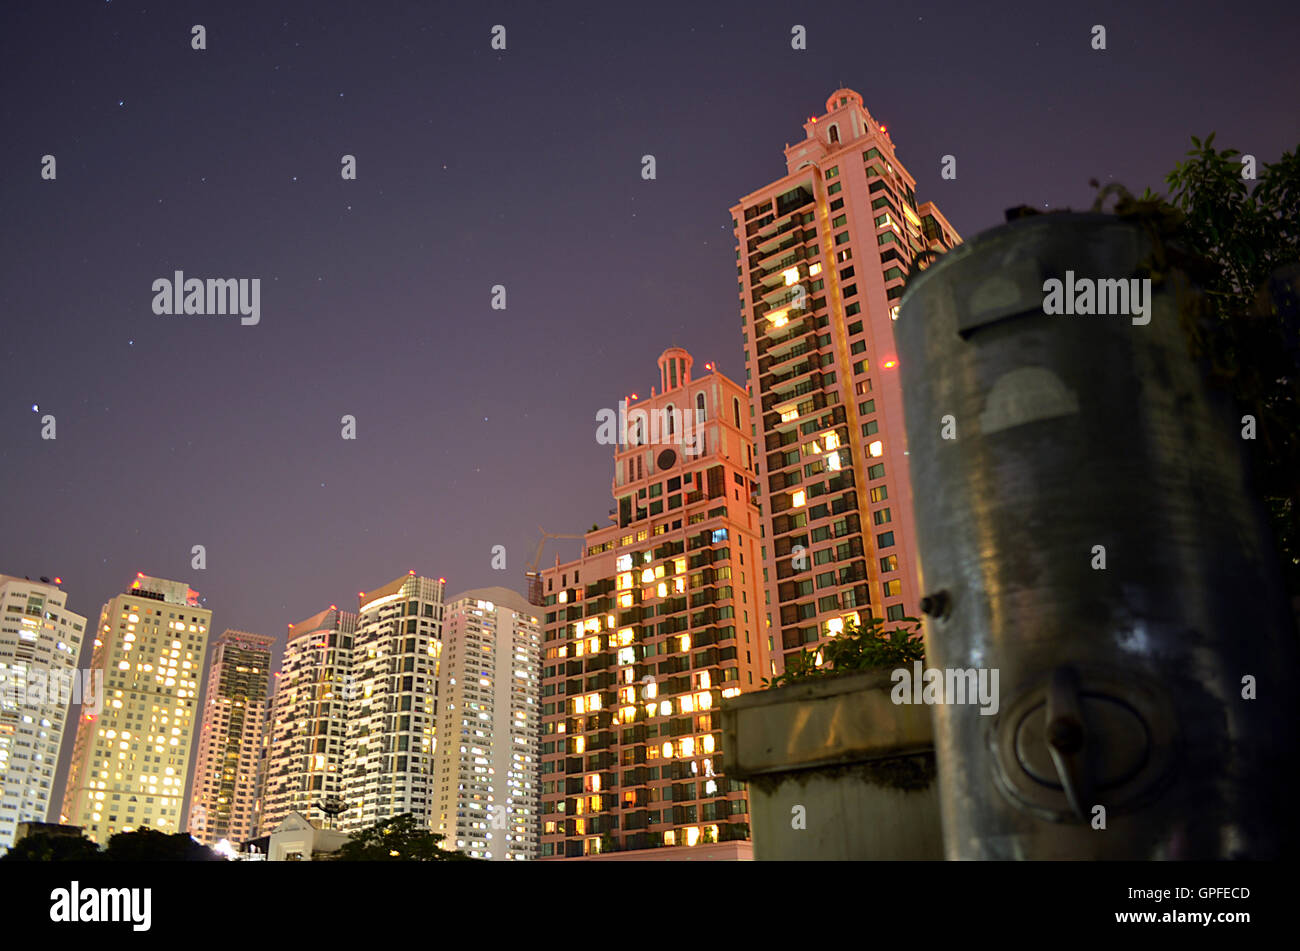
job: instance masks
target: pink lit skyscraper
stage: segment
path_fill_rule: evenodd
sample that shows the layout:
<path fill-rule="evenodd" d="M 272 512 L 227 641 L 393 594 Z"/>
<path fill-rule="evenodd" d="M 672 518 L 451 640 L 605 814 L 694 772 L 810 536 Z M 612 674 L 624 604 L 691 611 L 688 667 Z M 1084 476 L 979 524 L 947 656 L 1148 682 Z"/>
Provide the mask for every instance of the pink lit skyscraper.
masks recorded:
<path fill-rule="evenodd" d="M 804 139 L 785 148 L 787 174 L 745 197 L 732 208 L 746 355 L 746 379 L 752 406 L 764 529 L 765 635 L 776 672 L 788 657 L 833 635 L 851 618 L 915 616 L 922 593 L 918 590 L 911 493 L 893 327 L 907 273 L 961 240 L 933 203 L 916 204 L 913 178 L 902 165 L 885 127 L 870 115 L 856 91 L 839 89 L 827 100 L 825 114 L 807 119 Z"/>

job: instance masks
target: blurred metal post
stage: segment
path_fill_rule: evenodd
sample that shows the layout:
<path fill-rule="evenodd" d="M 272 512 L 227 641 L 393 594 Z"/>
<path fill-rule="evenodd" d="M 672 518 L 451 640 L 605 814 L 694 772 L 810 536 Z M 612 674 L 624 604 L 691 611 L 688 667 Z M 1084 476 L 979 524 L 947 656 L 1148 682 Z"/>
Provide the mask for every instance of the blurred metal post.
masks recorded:
<path fill-rule="evenodd" d="M 986 717 L 974 704 L 933 707 L 946 856 L 953 859 L 1203 859 L 1286 855 L 1296 844 L 1291 770 L 1296 760 L 1296 638 L 1264 512 L 1249 487 L 1240 415 L 1204 381 L 1190 350 L 1178 309 L 1196 293 L 1176 271 L 1152 283 L 1148 324 L 1121 315 L 1045 315 L 1044 281 L 1138 279 L 1153 246 L 1143 230 L 1106 214 L 1056 214 L 1026 218 L 984 233 L 949 253 L 910 282 L 896 327 L 926 610 L 927 667 L 999 669 L 998 714 Z"/>

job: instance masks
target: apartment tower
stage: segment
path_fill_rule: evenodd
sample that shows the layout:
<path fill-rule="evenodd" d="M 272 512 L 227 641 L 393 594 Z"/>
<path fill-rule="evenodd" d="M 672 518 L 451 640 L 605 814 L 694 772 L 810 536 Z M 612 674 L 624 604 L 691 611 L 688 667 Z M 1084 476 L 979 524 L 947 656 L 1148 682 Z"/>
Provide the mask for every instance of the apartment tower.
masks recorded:
<path fill-rule="evenodd" d="M 377 589 L 359 594 L 359 611 L 353 651 L 344 776 L 345 811 L 338 828 L 350 833 L 400 814 L 411 813 L 432 829 L 437 679 L 441 651 L 445 580 L 417 576 L 413 571 Z"/>
<path fill-rule="evenodd" d="M 290 626 L 280 670 L 276 677 L 264 779 L 260 833 L 267 836 L 293 811 L 322 828 L 334 828 L 337 808 L 343 805 L 343 783 L 347 736 L 349 695 L 353 692 L 351 676 L 353 646 L 358 614 L 332 607 Z"/>
<path fill-rule="evenodd" d="M 660 382 L 648 400 L 621 400 L 617 414 L 606 413 L 597 440 L 614 445 L 613 524 L 586 534 L 580 558 L 542 572 L 544 650 L 542 686 L 542 858 L 665 858 L 691 848 L 693 857 L 741 858 L 748 850 L 749 823 L 744 785 L 725 777 L 718 712 L 722 698 L 759 687 L 768 667 L 762 620 L 761 544 L 747 393 L 717 371 L 693 379 L 691 356 L 675 347 L 659 356 Z"/>
<path fill-rule="evenodd" d="M 785 148 L 787 174 L 746 196 L 732 210 L 748 383 L 759 462 L 758 496 L 764 516 L 765 643 L 771 650 L 774 671 L 782 670 L 786 658 L 839 632 L 847 620 L 880 617 L 893 621 L 917 614 L 920 598 L 901 394 L 892 327 L 907 274 L 961 240 L 933 203 L 916 204 L 913 178 L 898 159 L 888 132 L 866 109 L 858 92 L 840 88 L 827 100 L 825 114 L 807 119 L 804 140 Z"/>
<path fill-rule="evenodd" d="M 257 830 L 257 782 L 274 639 L 269 636 L 229 629 L 218 637 L 208 673 L 189 819 L 189 832 L 208 846 L 225 840 L 237 845 L 254 837 Z"/>
<path fill-rule="evenodd" d="M 102 607 L 90 666 L 103 676 L 104 699 L 100 712 L 81 712 L 60 821 L 83 827 L 89 837 L 102 845 L 114 834 L 146 827 L 168 833 L 183 832 L 189 763 L 197 718 L 203 667 L 207 648 L 211 611 L 201 606 L 199 594 L 185 583 L 138 574 L 125 593 L 115 596 Z"/>
<path fill-rule="evenodd" d="M 46 821 L 53 796 L 52 790 L 71 700 L 86 701 L 88 711 L 99 701 L 96 685 L 78 674 L 78 659 L 85 634 L 86 618 L 66 609 L 66 594 L 55 584 L 0 574 L 0 854 L 13 845 L 18 823 Z"/>
<path fill-rule="evenodd" d="M 438 691 L 440 706 L 435 736 L 438 740 L 435 761 L 435 831 L 446 836 L 443 845 L 477 858 L 493 860 L 529 860 L 538 858 L 540 801 L 539 770 L 541 647 L 540 609 L 509 588 L 490 587 L 464 592 L 447 603 Z"/>

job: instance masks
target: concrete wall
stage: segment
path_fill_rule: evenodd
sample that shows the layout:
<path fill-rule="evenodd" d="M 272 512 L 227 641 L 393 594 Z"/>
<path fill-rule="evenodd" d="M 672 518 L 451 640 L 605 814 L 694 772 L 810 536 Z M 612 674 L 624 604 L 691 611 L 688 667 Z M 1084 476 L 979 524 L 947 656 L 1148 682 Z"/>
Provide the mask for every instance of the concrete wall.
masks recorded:
<path fill-rule="evenodd" d="M 925 706 L 893 703 L 889 670 L 825 678 L 743 695 L 724 702 L 722 711 L 727 774 L 749 782 L 751 830 L 755 860 L 942 860 L 943 852 L 930 712 Z"/>
<path fill-rule="evenodd" d="M 939 815 L 937 784 L 933 776 L 933 753 L 904 760 L 906 772 L 915 772 L 918 761 L 927 761 L 931 778 L 925 787 L 909 789 L 881 784 L 869 766 L 803 771 L 783 775 L 777 783 L 750 784 L 751 829 L 755 860 L 942 860 L 944 856 Z"/>

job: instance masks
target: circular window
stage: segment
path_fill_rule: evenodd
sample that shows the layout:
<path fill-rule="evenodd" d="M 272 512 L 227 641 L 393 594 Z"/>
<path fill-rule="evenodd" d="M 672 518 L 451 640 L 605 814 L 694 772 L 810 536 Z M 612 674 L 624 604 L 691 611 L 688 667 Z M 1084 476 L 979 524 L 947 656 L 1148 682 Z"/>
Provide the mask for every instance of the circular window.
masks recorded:
<path fill-rule="evenodd" d="M 665 449 L 657 456 L 657 468 L 661 470 L 669 469 L 675 465 L 677 458 L 675 451 L 671 449 Z"/>

